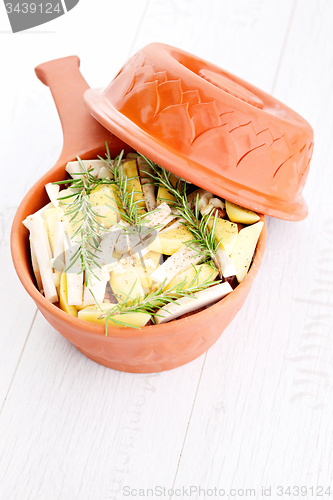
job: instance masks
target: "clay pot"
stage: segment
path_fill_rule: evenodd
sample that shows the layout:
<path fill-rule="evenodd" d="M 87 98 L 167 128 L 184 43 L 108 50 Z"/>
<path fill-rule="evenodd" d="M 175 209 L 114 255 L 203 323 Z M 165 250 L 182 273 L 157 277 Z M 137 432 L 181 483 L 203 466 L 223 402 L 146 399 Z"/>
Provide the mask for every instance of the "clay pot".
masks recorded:
<path fill-rule="evenodd" d="M 151 159 L 164 166 L 174 173 L 228 200 L 257 212 L 287 220 L 302 220 L 307 216 L 308 209 L 302 193 L 309 169 L 313 148 L 313 130 L 306 120 L 272 96 L 214 65 L 189 53 L 165 44 L 153 43 L 143 48 L 127 62 L 106 89 L 90 89 L 85 93 L 84 100 L 91 113 L 102 125 Z"/>
<path fill-rule="evenodd" d="M 164 371 L 180 366 L 198 357 L 213 345 L 241 308 L 248 294 L 263 258 L 266 240 L 266 224 L 261 234 L 252 266 L 248 274 L 241 284 L 228 296 L 209 308 L 185 318 L 160 325 L 146 326 L 139 330 L 119 327 L 109 328 L 108 336 L 105 336 L 103 326 L 90 323 L 71 316 L 46 300 L 36 287 L 30 261 L 29 240 L 28 230 L 22 224 L 23 220 L 46 204 L 48 200 L 44 187 L 46 183 L 65 179 L 65 165 L 78 155 L 83 159 L 90 159 L 105 153 L 105 140 L 109 145 L 111 154 L 115 156 L 124 148 L 127 153 L 131 148 L 102 127 L 85 109 L 82 98 L 88 86 L 79 71 L 79 59 L 74 56 L 46 63 L 36 68 L 37 76 L 50 88 L 57 107 L 63 128 L 64 140 L 63 150 L 58 161 L 29 191 L 18 208 L 12 227 L 11 242 L 12 257 L 18 275 L 23 285 L 49 323 L 74 345 L 79 350 L 89 358 L 105 366 L 121 371 L 145 373 Z"/>

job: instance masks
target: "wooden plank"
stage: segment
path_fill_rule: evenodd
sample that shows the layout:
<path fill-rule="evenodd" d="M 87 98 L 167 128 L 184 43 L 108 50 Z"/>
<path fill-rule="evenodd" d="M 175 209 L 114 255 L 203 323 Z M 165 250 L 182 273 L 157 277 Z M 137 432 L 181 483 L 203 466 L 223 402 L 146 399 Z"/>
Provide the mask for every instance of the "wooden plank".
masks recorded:
<path fill-rule="evenodd" d="M 0 412 L 14 375 L 17 364 L 23 349 L 36 312 L 36 307 L 32 300 L 27 296 L 16 275 L 11 260 L 9 245 L 9 230 L 12 220 L 14 209 L 7 208 L 6 213 L 2 214 L 1 226 L 0 257 L 0 267 L 1 285 L 0 290 L 1 318 L 0 341 Z"/>
<path fill-rule="evenodd" d="M 147 485 L 156 482 L 171 484 L 173 479 L 202 364 L 202 358 L 176 370 L 163 373 L 146 375 L 121 373 L 98 365 L 84 356 L 50 326 L 42 316 L 38 313 L 0 419 L 0 498 L 26 499 L 30 500 L 79 498 L 85 500 L 104 498 L 122 498 L 122 488 L 144 479 Z"/>
<path fill-rule="evenodd" d="M 332 197 L 333 181 L 329 160 L 332 154 L 333 68 L 326 62 L 332 59 L 333 34 L 331 29 L 333 18 L 333 5 L 329 2 L 298 2 L 275 87 L 276 96 L 308 119 L 314 128 L 316 148 L 305 194 L 310 206 L 310 214 L 305 221 L 298 223 L 270 220 L 268 246 L 264 263 L 246 305 L 215 347 L 209 351 L 176 480 L 175 488 L 185 484 L 195 484 L 207 488 L 218 485 L 228 491 L 232 488 L 256 488 L 256 498 L 261 498 L 261 487 L 272 487 L 271 496 L 277 498 L 277 486 L 314 487 L 314 495 L 309 488 L 305 498 L 317 498 L 316 486 L 329 487 L 332 478 L 333 402 L 331 397 L 333 373 L 332 361 L 333 247 Z"/>

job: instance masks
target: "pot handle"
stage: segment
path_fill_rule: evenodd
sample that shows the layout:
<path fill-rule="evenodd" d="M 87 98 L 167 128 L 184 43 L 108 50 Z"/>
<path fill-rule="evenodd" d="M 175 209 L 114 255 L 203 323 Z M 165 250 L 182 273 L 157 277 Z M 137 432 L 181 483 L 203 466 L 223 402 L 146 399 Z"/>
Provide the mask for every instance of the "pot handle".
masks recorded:
<path fill-rule="evenodd" d="M 62 127 L 63 133 L 63 148 L 60 156 L 58 162 L 73 160 L 77 156 L 84 156 L 90 152 L 99 150 L 104 146 L 106 141 L 111 142 L 119 141 L 115 136 L 99 124 L 87 111 L 83 102 L 83 94 L 89 87 L 79 70 L 80 60 L 77 56 L 71 56 L 50 61 L 37 66 L 35 70 L 37 77 L 46 85 L 50 88 L 58 112 Z"/>

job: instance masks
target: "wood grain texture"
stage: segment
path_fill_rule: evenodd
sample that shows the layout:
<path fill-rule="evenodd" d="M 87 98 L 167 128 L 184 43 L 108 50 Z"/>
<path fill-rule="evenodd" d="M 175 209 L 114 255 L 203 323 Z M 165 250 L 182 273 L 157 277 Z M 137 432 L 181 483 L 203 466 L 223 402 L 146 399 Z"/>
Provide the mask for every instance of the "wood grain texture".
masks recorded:
<path fill-rule="evenodd" d="M 247 304 L 214 348 L 209 351 L 175 485 L 198 483 L 206 486 L 219 484 L 226 488 L 256 488 L 258 499 L 261 486 L 316 485 L 329 486 L 332 481 L 332 385 L 333 379 L 332 356 L 333 341 L 330 334 L 333 324 L 332 306 L 333 268 L 333 227 L 331 194 L 333 182 L 330 166 L 333 103 L 332 98 L 333 68 L 325 62 L 332 58 L 332 30 L 333 9 L 329 2 L 299 2 L 295 11 L 276 82 L 275 95 L 308 119 L 314 128 L 316 143 L 315 153 L 306 192 L 310 207 L 310 214 L 304 222 L 295 224 L 271 219 L 269 223 L 266 258 Z M 305 498 L 315 498 L 309 494 Z"/>
<path fill-rule="evenodd" d="M 265 1 L 211 1 L 204 6 L 199 0 L 118 2 L 117 6 L 101 0 L 95 12 L 87 12 L 87 2 L 82 2 L 53 27 L 59 31 L 41 36 L 16 35 L 2 58 L 4 66 L 14 59 L 20 61 L 9 81 L 2 82 L 0 128 L 6 147 L 2 170 L 16 168 L 17 177 L 1 188 L 2 214 L 4 218 L 2 273 L 5 279 L 1 297 L 3 323 L 0 335 L 0 408 L 8 391 L 0 417 L 0 498 L 48 500 L 100 500 L 125 498 L 123 487 L 139 488 L 196 486 L 204 488 L 256 488 L 256 498 L 260 498 L 260 486 L 327 485 L 333 478 L 331 458 L 332 440 L 332 275 L 333 220 L 331 213 L 332 174 L 330 164 L 333 106 L 331 89 L 333 81 L 332 58 L 332 36 L 333 6 L 329 0 L 313 2 Z M 92 86 L 105 86 L 130 54 L 151 41 L 162 41 L 199 54 L 267 91 L 289 105 L 310 121 L 315 130 L 315 149 L 306 193 L 311 215 L 301 224 L 269 219 L 268 244 L 265 260 L 243 309 L 208 354 L 182 368 L 156 375 L 125 374 L 109 370 L 87 359 L 49 326 L 39 313 L 29 332 L 36 310 L 9 266 L 8 235 L 12 213 L 29 186 L 54 163 L 61 148 L 60 128 L 49 93 L 31 73 L 35 65 L 52 58 L 76 53 L 81 57 L 83 74 Z M 93 50 L 95 41 L 81 35 L 91 29 L 101 50 Z M 23 89 L 18 93 L 20 73 L 27 75 Z M 24 154 L 24 162 L 16 160 L 19 143 Z M 22 40 L 28 56 L 21 58 Z M 121 26 L 126 13 L 126 30 Z M 117 40 L 116 46 L 110 41 L 111 35 Z M 73 28 L 73 19 L 81 24 Z"/>
<path fill-rule="evenodd" d="M 143 477 L 149 478 L 154 467 L 154 479 L 164 484 L 172 483 L 203 361 L 202 357 L 180 369 L 160 374 L 141 375 L 118 372 L 103 367 L 87 359 L 45 322 L 39 312 L 0 418 L 0 498 L 34 499 L 79 498 L 83 500 L 121 498 L 121 489 L 132 481 L 138 482 Z M 177 375 L 177 391 L 175 391 L 175 375 Z"/>

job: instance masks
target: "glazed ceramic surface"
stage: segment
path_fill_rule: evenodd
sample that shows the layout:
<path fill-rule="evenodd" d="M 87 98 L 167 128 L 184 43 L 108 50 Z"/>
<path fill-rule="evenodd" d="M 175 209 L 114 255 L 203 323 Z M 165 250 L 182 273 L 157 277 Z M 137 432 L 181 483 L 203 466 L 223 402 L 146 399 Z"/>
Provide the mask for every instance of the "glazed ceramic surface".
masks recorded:
<path fill-rule="evenodd" d="M 83 353 L 95 361 L 106 366 L 123 371 L 148 373 L 166 370 L 182 365 L 201 355 L 215 342 L 243 305 L 263 258 L 266 239 L 266 225 L 261 234 L 252 266 L 247 276 L 231 294 L 211 307 L 186 318 L 160 325 L 147 326 L 139 330 L 127 328 L 110 328 L 106 338 L 103 326 L 93 324 L 71 316 L 49 302 L 45 298 L 36 288 L 31 267 L 28 240 L 28 231 L 21 222 L 48 202 L 44 187 L 46 183 L 66 178 L 65 165 L 78 155 L 84 159 L 92 158 L 105 153 L 105 140 L 109 145 L 111 154 L 115 156 L 124 148 L 127 153 L 131 148 L 111 134 L 96 122 L 85 109 L 82 98 L 88 86 L 79 72 L 79 60 L 76 56 L 44 63 L 36 69 L 37 76 L 51 89 L 62 123 L 64 135 L 64 146 L 60 157 L 55 166 L 32 187 L 20 205 L 13 222 L 11 243 L 13 260 L 18 275 L 23 285 L 49 323 Z"/>
<path fill-rule="evenodd" d="M 105 90 L 88 90 L 85 95 L 85 102 L 92 115 L 106 127 L 133 147 L 178 175 L 229 200 L 258 212 L 287 220 L 300 220 L 305 218 L 308 212 L 306 203 L 301 194 L 307 177 L 313 149 L 313 132 L 311 126 L 298 114 L 266 93 L 216 66 L 204 60 L 171 46 L 154 43 L 145 47 L 129 60 Z"/>

